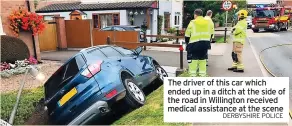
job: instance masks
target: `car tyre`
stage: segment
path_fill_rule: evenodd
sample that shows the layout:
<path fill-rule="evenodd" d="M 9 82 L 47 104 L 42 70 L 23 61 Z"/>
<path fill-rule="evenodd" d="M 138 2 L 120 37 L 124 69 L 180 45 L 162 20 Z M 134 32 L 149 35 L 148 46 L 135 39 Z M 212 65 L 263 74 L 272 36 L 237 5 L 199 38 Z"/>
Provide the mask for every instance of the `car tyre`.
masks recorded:
<path fill-rule="evenodd" d="M 155 65 L 155 69 L 158 77 L 157 80 L 163 83 L 165 77 L 168 77 L 168 75 L 166 71 L 159 65 Z"/>
<path fill-rule="evenodd" d="M 255 31 L 255 33 L 259 32 L 259 29 L 252 29 L 254 33 Z"/>
<path fill-rule="evenodd" d="M 124 85 L 126 89 L 126 93 L 125 100 L 128 105 L 130 105 L 130 107 L 134 109 L 137 108 L 138 108 L 144 105 L 146 101 L 146 98 L 144 93 L 142 89 L 138 86 L 137 85 L 137 84 L 133 79 L 128 77 L 129 78 L 124 79 Z"/>

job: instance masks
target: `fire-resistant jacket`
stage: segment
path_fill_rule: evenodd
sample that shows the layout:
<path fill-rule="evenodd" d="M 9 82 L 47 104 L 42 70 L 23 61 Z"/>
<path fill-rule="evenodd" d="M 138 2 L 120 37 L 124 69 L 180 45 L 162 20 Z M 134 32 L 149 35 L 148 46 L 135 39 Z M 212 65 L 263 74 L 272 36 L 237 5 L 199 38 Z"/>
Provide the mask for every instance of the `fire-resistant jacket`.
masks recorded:
<path fill-rule="evenodd" d="M 185 33 L 185 37 L 190 37 L 189 42 L 190 43 L 192 43 L 200 41 L 210 41 L 212 25 L 209 20 L 207 20 L 203 17 L 201 16 L 197 16 L 199 17 L 195 17 L 197 18 L 191 21 L 190 22 L 187 28 Z"/>
<path fill-rule="evenodd" d="M 234 28 L 233 35 L 233 42 L 239 42 L 243 44 L 245 44 L 246 40 L 247 32 L 246 34 L 247 28 L 247 23 L 246 19 L 245 19 L 238 21 L 238 23 L 234 26 L 233 30 Z"/>

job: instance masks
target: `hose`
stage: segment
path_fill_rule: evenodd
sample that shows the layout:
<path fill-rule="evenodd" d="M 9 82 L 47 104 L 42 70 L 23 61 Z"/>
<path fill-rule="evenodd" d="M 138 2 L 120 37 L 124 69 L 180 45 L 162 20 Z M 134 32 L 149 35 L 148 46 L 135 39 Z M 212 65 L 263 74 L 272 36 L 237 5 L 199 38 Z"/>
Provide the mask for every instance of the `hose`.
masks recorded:
<path fill-rule="evenodd" d="M 278 77 L 273 73 L 272 73 L 270 69 L 268 69 L 266 65 L 264 63 L 262 59 L 262 54 L 261 56 L 262 52 L 264 52 L 266 50 L 277 47 L 286 46 L 292 46 L 292 44 L 278 44 L 273 46 L 272 46 L 264 49 L 260 51 L 259 56 L 260 61 L 264 67 L 268 72 L 270 74 L 274 77 Z M 289 109 L 289 113 L 291 120 L 292 118 L 292 111 L 290 110 Z"/>

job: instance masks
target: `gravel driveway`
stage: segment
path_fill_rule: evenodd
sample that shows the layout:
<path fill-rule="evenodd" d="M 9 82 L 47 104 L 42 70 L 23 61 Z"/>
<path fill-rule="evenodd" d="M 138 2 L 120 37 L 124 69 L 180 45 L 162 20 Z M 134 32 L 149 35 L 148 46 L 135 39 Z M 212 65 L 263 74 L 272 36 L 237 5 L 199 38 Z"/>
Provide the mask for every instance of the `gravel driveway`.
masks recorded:
<path fill-rule="evenodd" d="M 1 78 L 1 89 L 0 87 L 1 93 L 4 93 L 12 91 L 16 91 L 18 90 L 20 86 L 20 82 L 21 82 L 24 76 L 24 74 L 19 74 L 21 75 L 14 75 L 8 78 Z M 40 72 L 42 72 L 45 76 L 46 78 L 44 82 L 60 67 L 63 63 L 55 61 L 51 61 L 43 60 L 43 63 L 38 65 L 40 68 Z M 36 80 L 32 76 L 28 74 L 27 79 L 25 82 L 25 89 L 29 89 L 38 87 L 42 85 L 43 85 L 43 83 Z"/>

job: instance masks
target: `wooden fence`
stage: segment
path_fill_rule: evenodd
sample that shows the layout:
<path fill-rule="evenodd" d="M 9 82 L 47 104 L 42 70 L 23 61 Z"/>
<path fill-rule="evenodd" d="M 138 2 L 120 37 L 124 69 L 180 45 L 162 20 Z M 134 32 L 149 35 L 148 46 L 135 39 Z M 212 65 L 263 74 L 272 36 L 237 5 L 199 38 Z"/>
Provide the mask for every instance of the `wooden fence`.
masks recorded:
<path fill-rule="evenodd" d="M 108 43 L 108 38 L 110 38 L 110 41 L 118 41 L 121 43 L 117 43 L 118 45 L 126 48 L 133 49 L 137 47 L 135 44 L 122 44 L 123 42 L 126 43 L 139 43 L 139 33 L 135 31 L 101 31 L 94 29 L 93 30 L 92 34 L 93 38 L 93 45 L 103 45 Z"/>
<path fill-rule="evenodd" d="M 57 50 L 57 37 L 56 26 L 55 22 L 46 22 L 45 27 L 46 27 L 44 31 L 38 36 L 39 41 L 40 51 L 53 51 Z"/>
<path fill-rule="evenodd" d="M 91 45 L 91 35 L 90 20 L 66 20 L 65 22 L 66 30 L 66 34 L 67 44 L 68 48 L 83 48 L 90 47 Z"/>

